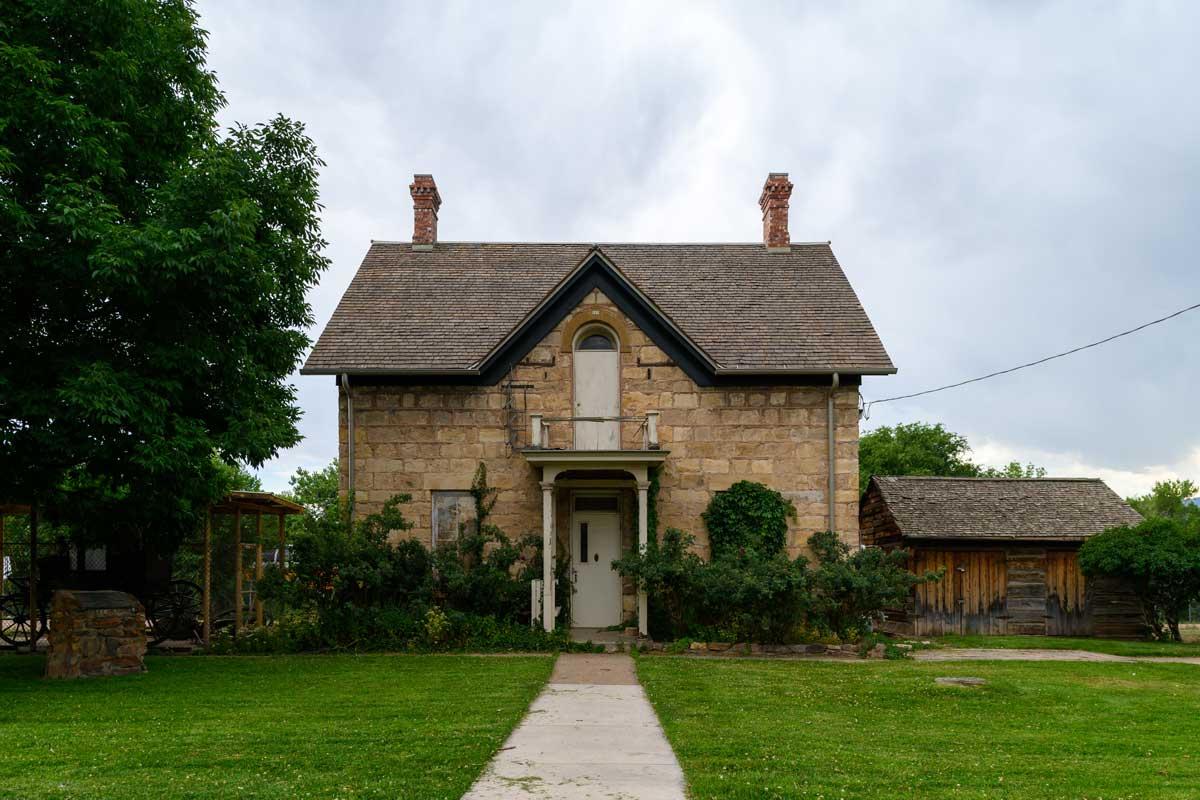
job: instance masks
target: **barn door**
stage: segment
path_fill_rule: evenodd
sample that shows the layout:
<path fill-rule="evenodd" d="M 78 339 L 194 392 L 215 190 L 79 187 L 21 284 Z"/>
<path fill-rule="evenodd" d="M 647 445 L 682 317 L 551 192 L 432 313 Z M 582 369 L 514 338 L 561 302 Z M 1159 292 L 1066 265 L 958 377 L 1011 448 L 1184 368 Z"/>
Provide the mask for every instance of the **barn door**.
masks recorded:
<path fill-rule="evenodd" d="M 917 635 L 974 634 L 997 634 L 1006 632 L 1005 608 L 1007 579 L 1005 554 L 1001 551 L 921 550 L 914 555 L 914 572 L 943 571 L 941 581 L 924 584 L 917 588 L 915 631 Z"/>
<path fill-rule="evenodd" d="M 944 574 L 940 580 L 919 585 L 916 591 L 915 616 L 915 635 L 934 635 L 959 634 L 963 633 L 960 580 L 954 551 L 938 550 L 918 550 L 913 557 L 914 572 L 920 574 L 930 571 L 940 571 Z"/>
<path fill-rule="evenodd" d="M 960 587 L 959 600 L 962 634 L 1001 634 L 1006 632 L 1007 562 L 1005 552 L 997 550 L 980 550 L 976 551 L 962 551 L 957 554 Z"/>

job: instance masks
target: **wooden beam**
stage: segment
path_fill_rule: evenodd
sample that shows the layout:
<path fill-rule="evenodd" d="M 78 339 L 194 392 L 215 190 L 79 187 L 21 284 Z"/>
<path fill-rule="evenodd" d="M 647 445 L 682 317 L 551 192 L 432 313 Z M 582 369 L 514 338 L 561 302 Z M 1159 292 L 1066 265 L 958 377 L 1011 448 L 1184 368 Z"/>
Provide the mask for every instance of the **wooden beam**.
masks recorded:
<path fill-rule="evenodd" d="M 203 612 L 203 640 L 206 647 L 210 644 L 211 634 L 211 612 L 212 606 L 211 597 L 212 559 L 212 512 L 211 507 L 206 511 L 204 538 L 204 556 L 202 604 Z"/>
<path fill-rule="evenodd" d="M 264 624 L 264 610 L 259 594 L 259 583 L 263 576 L 263 550 L 262 546 L 263 526 L 263 516 L 260 511 L 256 516 L 256 522 L 257 534 L 255 548 L 255 611 L 256 625 L 260 627 Z"/>
<path fill-rule="evenodd" d="M 39 516 L 36 501 L 32 506 L 30 512 L 29 573 L 29 599 L 30 637 L 29 647 L 31 652 L 35 651 L 40 629 L 39 625 L 40 621 L 37 586 L 38 581 L 37 568 L 38 549 L 37 545 Z"/>
<path fill-rule="evenodd" d="M 285 551 L 286 547 L 285 524 L 285 514 L 278 514 L 278 548 L 276 563 L 282 571 L 285 565 Z"/>
<path fill-rule="evenodd" d="M 240 634 L 243 622 L 242 604 L 243 594 L 243 576 L 242 572 L 243 566 L 241 526 L 241 509 L 237 508 L 234 515 L 235 535 L 235 601 L 234 634 L 235 638 Z"/>

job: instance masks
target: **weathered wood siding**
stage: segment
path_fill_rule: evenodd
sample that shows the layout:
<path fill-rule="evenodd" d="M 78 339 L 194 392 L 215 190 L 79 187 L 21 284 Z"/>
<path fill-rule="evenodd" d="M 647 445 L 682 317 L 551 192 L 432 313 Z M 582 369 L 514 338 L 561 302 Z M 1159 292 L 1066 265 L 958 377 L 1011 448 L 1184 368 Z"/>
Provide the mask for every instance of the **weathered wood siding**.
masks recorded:
<path fill-rule="evenodd" d="M 939 581 L 922 584 L 916 588 L 911 622 L 913 635 L 934 635 L 966 633 L 999 634 L 1006 632 L 1007 564 L 1002 551 L 970 550 L 937 550 L 921 548 L 915 551 L 910 561 L 913 572 L 942 571 L 943 575 Z"/>
<path fill-rule="evenodd" d="M 1047 551 L 1045 572 L 1046 592 L 1045 619 L 1046 617 L 1046 635 L 1076 636 L 1092 634 L 1093 625 L 1088 600 L 1088 582 L 1079 570 L 1077 550 L 1064 551 Z"/>
<path fill-rule="evenodd" d="M 860 541 L 864 546 L 877 546 L 886 547 L 895 546 L 900 543 L 901 537 L 893 516 L 888 510 L 877 487 L 872 485 L 860 501 L 859 523 Z"/>
<path fill-rule="evenodd" d="M 887 609 L 880 630 L 897 635 L 928 636 L 959 634 L 1087 636 L 1134 639 L 1145 634 L 1137 598 L 1119 583 L 1109 580 L 1087 581 L 1079 570 L 1077 545 L 1066 544 L 1044 547 L 941 541 L 934 543 L 905 543 L 912 552 L 909 566 L 914 573 L 943 570 L 942 580 L 920 585 L 903 607 Z"/>

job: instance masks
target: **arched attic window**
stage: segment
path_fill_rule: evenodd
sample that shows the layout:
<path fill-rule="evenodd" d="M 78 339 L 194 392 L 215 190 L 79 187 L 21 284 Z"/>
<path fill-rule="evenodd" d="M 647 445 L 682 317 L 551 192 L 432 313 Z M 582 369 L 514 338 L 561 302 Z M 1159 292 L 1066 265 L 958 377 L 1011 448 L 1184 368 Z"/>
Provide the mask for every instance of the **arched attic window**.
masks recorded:
<path fill-rule="evenodd" d="M 585 351 L 613 351 L 617 350 L 615 338 L 607 329 L 591 329 L 578 341 L 576 350 Z"/>

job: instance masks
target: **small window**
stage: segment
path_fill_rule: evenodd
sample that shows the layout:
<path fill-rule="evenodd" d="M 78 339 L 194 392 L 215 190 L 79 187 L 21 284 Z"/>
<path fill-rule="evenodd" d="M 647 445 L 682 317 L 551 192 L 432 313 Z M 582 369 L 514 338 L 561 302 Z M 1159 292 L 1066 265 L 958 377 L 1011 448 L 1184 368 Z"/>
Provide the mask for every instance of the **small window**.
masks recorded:
<path fill-rule="evenodd" d="M 102 572 L 107 570 L 106 545 L 95 547 L 89 547 L 75 546 L 70 548 L 69 553 L 70 570 L 75 571 L 89 571 Z M 83 557 L 81 566 L 80 559 L 81 552 Z"/>
<path fill-rule="evenodd" d="M 475 521 L 474 500 L 470 491 L 432 491 L 432 546 L 435 548 L 444 543 L 457 541 L 462 527 Z"/>
<path fill-rule="evenodd" d="M 616 344 L 611 335 L 605 332 L 597 331 L 588 334 L 580 340 L 577 349 L 583 351 L 616 351 Z"/>
<path fill-rule="evenodd" d="M 586 511 L 601 512 L 618 512 L 618 500 L 616 496 L 612 495 L 599 496 L 593 495 L 577 495 L 575 498 L 575 510 L 582 512 Z"/>

